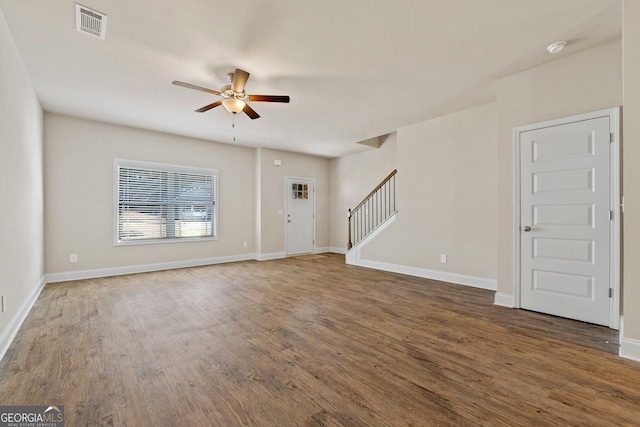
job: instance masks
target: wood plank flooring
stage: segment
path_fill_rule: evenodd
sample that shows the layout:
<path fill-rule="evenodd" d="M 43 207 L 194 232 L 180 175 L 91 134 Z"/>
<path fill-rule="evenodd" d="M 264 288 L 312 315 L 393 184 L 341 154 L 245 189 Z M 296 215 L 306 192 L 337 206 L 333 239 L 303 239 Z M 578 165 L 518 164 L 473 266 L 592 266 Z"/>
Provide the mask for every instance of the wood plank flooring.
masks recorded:
<path fill-rule="evenodd" d="M 494 292 L 345 265 L 343 256 L 331 254 L 323 258 L 245 262 L 47 285 L 0 365 L 0 405 L 64 405 L 67 426 L 425 426 L 640 425 L 640 364 L 617 357 L 617 332 L 593 325 L 492 305 Z"/>

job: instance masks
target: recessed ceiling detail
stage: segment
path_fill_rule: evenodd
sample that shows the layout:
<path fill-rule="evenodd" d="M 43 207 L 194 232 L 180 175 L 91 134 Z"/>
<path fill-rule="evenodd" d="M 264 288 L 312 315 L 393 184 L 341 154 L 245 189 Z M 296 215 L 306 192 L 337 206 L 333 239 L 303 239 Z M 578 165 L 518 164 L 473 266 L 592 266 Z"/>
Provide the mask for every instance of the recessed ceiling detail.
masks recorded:
<path fill-rule="evenodd" d="M 76 30 L 104 40 L 105 39 L 106 31 L 107 15 L 98 12 L 76 3 L 75 5 L 76 15 Z"/>

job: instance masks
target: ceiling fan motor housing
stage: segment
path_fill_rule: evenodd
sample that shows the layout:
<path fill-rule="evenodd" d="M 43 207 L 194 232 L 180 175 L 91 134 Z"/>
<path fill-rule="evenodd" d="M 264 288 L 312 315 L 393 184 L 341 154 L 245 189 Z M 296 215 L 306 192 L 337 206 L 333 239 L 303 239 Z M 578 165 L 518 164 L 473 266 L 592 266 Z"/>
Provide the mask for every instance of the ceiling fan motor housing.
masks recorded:
<path fill-rule="evenodd" d="M 231 85 L 226 85 L 221 88 L 221 96 L 228 99 L 232 98 L 237 99 L 243 99 L 243 101 L 246 97 L 246 94 L 244 90 L 241 92 L 235 92 L 231 87 Z"/>

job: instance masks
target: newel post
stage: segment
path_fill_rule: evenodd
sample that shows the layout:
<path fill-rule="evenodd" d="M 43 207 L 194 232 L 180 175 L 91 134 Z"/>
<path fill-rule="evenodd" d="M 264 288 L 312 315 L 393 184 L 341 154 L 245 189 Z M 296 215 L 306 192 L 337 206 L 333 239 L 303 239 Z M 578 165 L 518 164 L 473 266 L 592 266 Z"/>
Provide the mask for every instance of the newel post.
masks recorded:
<path fill-rule="evenodd" d="M 351 209 L 348 209 L 348 246 L 347 248 L 348 250 L 352 248 L 353 244 L 352 244 L 351 225 Z"/>

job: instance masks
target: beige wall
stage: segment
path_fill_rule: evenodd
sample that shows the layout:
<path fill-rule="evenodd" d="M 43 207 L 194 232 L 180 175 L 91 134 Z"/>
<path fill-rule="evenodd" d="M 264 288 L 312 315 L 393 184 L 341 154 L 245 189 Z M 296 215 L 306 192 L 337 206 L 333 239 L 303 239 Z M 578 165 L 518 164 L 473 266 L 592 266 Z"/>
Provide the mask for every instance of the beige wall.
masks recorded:
<path fill-rule="evenodd" d="M 254 253 L 255 195 L 255 149 L 205 141 L 46 113 L 44 123 L 45 137 L 45 265 L 47 274 L 83 270 L 90 270 L 211 258 Z M 219 173 L 219 240 L 213 241 L 167 243 L 114 247 L 114 158 L 119 158 L 216 169 Z M 71 253 L 78 254 L 78 262 L 72 265 L 68 259 Z M 243 248 L 243 242 L 247 242 L 249 247 Z"/>
<path fill-rule="evenodd" d="M 624 70 L 623 147 L 623 192 L 625 199 L 623 226 L 624 232 L 624 244 L 623 283 L 624 287 L 623 300 L 624 325 L 623 338 L 635 340 L 636 353 L 635 357 L 640 359 L 640 212 L 640 123 L 638 119 L 640 115 L 640 2 L 636 0 L 626 0 L 624 4 Z"/>
<path fill-rule="evenodd" d="M 620 40 L 584 52 L 568 56 L 497 81 L 497 102 L 424 122 L 398 130 L 396 142 L 381 149 L 333 160 L 331 164 L 332 194 L 332 246 L 338 248 L 346 247 L 346 209 L 353 206 L 378 183 L 372 178 L 370 184 L 358 179 L 362 170 L 365 177 L 377 174 L 382 178 L 392 169 L 397 167 L 398 221 L 380 237 L 363 249 L 363 256 L 374 261 L 498 280 L 498 292 L 511 295 L 513 290 L 512 242 L 513 178 L 512 139 L 514 127 L 601 109 L 622 105 L 622 44 Z M 448 264 L 439 264 L 440 253 L 448 254 Z M 469 206 L 479 212 L 474 216 Z M 374 169 L 382 164 L 384 170 Z M 487 167 L 478 169 L 480 163 Z"/>
<path fill-rule="evenodd" d="M 257 168 L 259 176 L 257 197 L 259 205 L 259 219 L 257 228 L 259 237 L 257 239 L 260 243 L 258 250 L 262 257 L 280 256 L 286 251 L 285 236 L 285 217 L 279 214 L 278 210 L 286 211 L 285 200 L 285 176 L 315 179 L 316 183 L 316 229 L 315 248 L 326 250 L 329 245 L 329 213 L 330 209 L 329 190 L 329 159 L 302 154 L 263 148 L 258 148 L 257 152 L 258 162 Z M 281 160 L 281 166 L 274 166 L 274 160 Z"/>
<path fill-rule="evenodd" d="M 494 102 L 399 129 L 397 135 L 397 192 L 398 220 L 384 233 L 363 249 L 363 259 L 416 268 L 495 280 L 496 273 L 496 107 Z M 440 254 L 447 254 L 447 264 L 440 263 Z"/>
<path fill-rule="evenodd" d="M 391 172 L 397 168 L 396 158 L 397 142 L 397 134 L 393 133 L 381 138 L 382 145 L 378 149 L 374 149 L 361 153 L 334 159 L 330 163 L 331 230 L 330 245 L 334 251 L 346 251 L 348 239 L 347 231 L 348 227 L 347 213 L 349 208 L 353 208 Z"/>
<path fill-rule="evenodd" d="M 0 293 L 5 299 L 6 311 L 0 314 L 0 344 L 5 344 L 6 334 L 12 333 L 7 326 L 19 315 L 19 309 L 38 287 L 43 277 L 43 191 L 42 165 L 43 159 L 42 110 L 37 99 L 3 15 L 0 10 L 0 123 L 0 198 L 2 205 L 0 212 Z"/>
<path fill-rule="evenodd" d="M 622 105 L 622 80 L 621 67 L 622 59 L 621 42 L 617 41 L 584 52 L 562 58 L 544 65 L 498 80 L 497 85 L 498 151 L 498 292 L 505 294 L 513 294 L 513 155 L 513 128 L 534 123 Z"/>
<path fill-rule="evenodd" d="M 278 209 L 285 209 L 284 186 L 285 176 L 316 178 L 316 248 L 327 248 L 329 243 L 329 159 L 261 148 L 256 149 L 205 141 L 47 113 L 44 122 L 45 136 L 45 266 L 48 274 L 88 270 L 96 270 L 214 258 L 271 254 L 281 255 L 285 252 L 284 229 L 284 215 L 278 215 Z M 114 186 L 114 158 L 119 158 L 215 169 L 219 170 L 219 237 L 218 241 L 183 242 L 122 246 L 113 246 Z M 78 263 L 70 263 L 68 256 L 73 253 L 78 255 Z M 281 160 L 282 166 L 274 167 L 273 159 Z"/>

